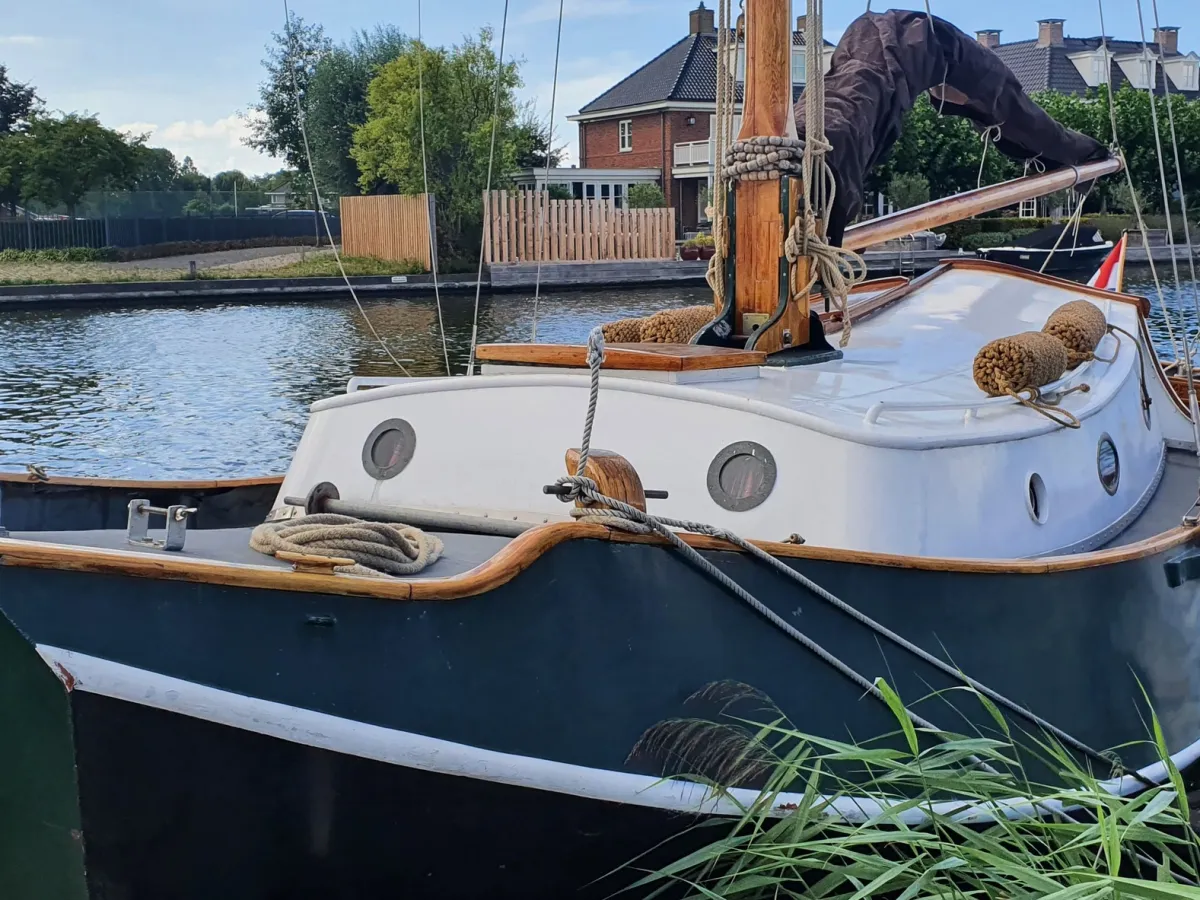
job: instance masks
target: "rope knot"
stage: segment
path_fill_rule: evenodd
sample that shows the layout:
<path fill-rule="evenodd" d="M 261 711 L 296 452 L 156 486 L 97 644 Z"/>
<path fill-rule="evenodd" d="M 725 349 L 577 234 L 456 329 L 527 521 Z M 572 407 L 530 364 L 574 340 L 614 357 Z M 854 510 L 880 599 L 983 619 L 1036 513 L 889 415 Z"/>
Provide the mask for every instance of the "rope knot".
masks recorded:
<path fill-rule="evenodd" d="M 597 368 L 604 362 L 605 346 L 604 331 L 603 326 L 598 326 L 590 332 L 587 343 L 587 363 L 590 368 Z"/>
<path fill-rule="evenodd" d="M 558 495 L 560 500 L 565 503 L 578 501 L 582 498 L 594 499 L 594 497 L 599 496 L 598 485 L 593 479 L 580 475 L 573 476 L 561 476 L 556 481 L 556 485 L 567 489 Z"/>

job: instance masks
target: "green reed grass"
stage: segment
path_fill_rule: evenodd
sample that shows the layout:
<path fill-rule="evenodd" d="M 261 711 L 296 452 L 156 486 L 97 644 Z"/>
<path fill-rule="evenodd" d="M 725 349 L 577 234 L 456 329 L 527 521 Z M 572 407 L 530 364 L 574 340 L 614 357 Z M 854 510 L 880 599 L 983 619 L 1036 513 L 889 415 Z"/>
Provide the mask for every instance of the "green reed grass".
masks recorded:
<path fill-rule="evenodd" d="M 914 727 L 897 694 L 881 679 L 877 683 L 897 720 L 897 732 L 867 743 L 841 742 L 799 732 L 780 714 L 764 725 L 740 718 L 731 723 L 669 722 L 648 733 L 641 746 L 687 760 L 706 755 L 702 768 L 720 758 L 723 777 L 678 776 L 708 783 L 720 797 L 738 803 L 727 785 L 765 771 L 766 786 L 738 819 L 708 820 L 691 832 L 693 838 L 714 834 L 705 846 L 639 880 L 638 892 L 693 898 L 806 898 L 832 900 L 951 898 L 1094 900 L 1111 897 L 1200 899 L 1200 843 L 1192 827 L 1183 778 L 1170 760 L 1158 717 L 1150 716 L 1148 742 L 1167 767 L 1168 782 L 1127 797 L 1116 796 L 1103 785 L 1113 772 L 1096 773 L 1046 736 L 1014 733 L 992 702 L 968 689 L 996 725 L 994 736 L 935 734 Z M 1026 762 L 1035 760 L 1057 775 L 1056 783 L 1036 783 L 1027 776 Z M 794 805 L 781 806 L 780 793 L 799 795 Z M 837 802 L 858 813 L 849 817 L 833 812 Z"/>

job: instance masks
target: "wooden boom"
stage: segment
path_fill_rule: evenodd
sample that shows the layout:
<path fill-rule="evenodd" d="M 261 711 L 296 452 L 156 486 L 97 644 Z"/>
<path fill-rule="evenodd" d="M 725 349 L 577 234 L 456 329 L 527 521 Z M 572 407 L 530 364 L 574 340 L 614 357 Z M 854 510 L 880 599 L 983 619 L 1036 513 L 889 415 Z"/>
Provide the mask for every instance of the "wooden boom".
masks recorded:
<path fill-rule="evenodd" d="M 1122 170 L 1121 159 L 1113 158 L 1107 160 L 1016 179 L 928 203 L 856 225 L 846 229 L 843 244 L 846 249 L 858 250 L 919 231 L 929 229 L 1067 189 Z"/>

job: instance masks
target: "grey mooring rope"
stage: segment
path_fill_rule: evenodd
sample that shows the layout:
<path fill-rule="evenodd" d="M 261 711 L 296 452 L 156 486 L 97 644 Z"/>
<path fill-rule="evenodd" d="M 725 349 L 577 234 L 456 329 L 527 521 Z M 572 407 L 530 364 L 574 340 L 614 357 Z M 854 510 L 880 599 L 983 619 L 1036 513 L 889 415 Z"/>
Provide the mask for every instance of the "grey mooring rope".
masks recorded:
<path fill-rule="evenodd" d="M 331 514 L 317 514 L 290 520 L 260 524 L 252 533 L 250 544 L 257 551 L 271 556 L 283 551 L 314 556 L 352 559 L 356 565 L 336 567 L 334 571 L 343 574 L 371 577 L 416 575 L 438 560 L 444 552 L 443 542 L 439 538 L 412 527 L 365 521 L 353 517 Z"/>
<path fill-rule="evenodd" d="M 655 516 L 600 493 L 594 480 L 579 474 L 559 478 L 556 484 L 570 489 L 560 497 L 567 503 L 581 499 L 607 508 L 577 508 L 571 512 L 576 519 L 639 534 L 658 534 L 665 538 L 692 563 L 793 639 L 880 702 L 887 702 L 875 684 L 783 619 L 684 541 L 673 529 L 709 536 L 732 544 L 794 581 L 880 636 L 951 677 L 972 688 L 1012 713 L 1041 728 L 1081 754 L 1108 767 L 1113 765 L 1112 758 L 1096 750 L 1022 706 L 967 675 L 873 619 L 802 574 L 755 545 L 724 529 L 700 523 Z M 586 466 L 598 400 L 600 371 L 604 356 L 603 330 L 598 327 L 589 334 L 587 359 L 591 372 L 590 392 L 577 473 L 583 473 Z M 948 733 L 906 709 L 914 724 L 938 734 Z M 1122 770 L 1148 786 L 1158 786 L 1135 771 Z"/>

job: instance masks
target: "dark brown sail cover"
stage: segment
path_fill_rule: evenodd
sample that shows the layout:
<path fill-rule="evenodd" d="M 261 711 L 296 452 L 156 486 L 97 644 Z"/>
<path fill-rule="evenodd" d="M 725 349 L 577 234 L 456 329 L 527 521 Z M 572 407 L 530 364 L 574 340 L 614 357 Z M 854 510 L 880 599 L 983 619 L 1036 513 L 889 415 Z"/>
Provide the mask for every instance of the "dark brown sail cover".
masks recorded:
<path fill-rule="evenodd" d="M 838 190 L 830 227 L 830 240 L 840 245 L 845 228 L 862 209 L 864 181 L 873 167 L 882 162 L 901 134 L 903 118 L 923 92 L 946 86 L 945 99 L 933 98 L 944 114 L 965 117 L 981 128 L 998 125 L 1002 134 L 995 147 L 1017 161 L 1037 159 L 1049 170 L 1108 158 L 1108 148 L 1093 139 L 1060 125 L 1025 94 L 1019 82 L 998 56 L 948 22 L 921 12 L 893 10 L 883 13 L 866 13 L 851 24 L 833 54 L 831 71 L 826 75 L 826 132 L 833 149 L 828 159 L 836 177 Z M 799 135 L 805 134 L 804 97 L 795 105 Z"/>

